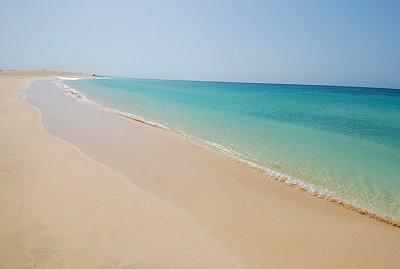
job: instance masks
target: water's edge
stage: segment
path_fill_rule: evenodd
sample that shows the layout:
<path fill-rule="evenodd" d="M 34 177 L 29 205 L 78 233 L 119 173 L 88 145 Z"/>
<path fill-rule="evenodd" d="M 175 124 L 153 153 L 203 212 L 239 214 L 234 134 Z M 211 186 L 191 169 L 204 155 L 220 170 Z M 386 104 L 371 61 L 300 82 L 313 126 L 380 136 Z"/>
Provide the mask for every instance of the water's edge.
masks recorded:
<path fill-rule="evenodd" d="M 174 129 L 168 127 L 164 125 L 144 118 L 140 116 L 110 108 L 95 102 L 87 97 L 76 89 L 70 87 L 61 82 L 62 80 L 67 78 L 59 78 L 51 80 L 54 84 L 64 91 L 66 95 L 78 102 L 84 103 L 93 108 L 113 114 L 126 119 L 134 121 L 177 134 L 182 137 L 208 150 L 213 150 L 222 153 L 227 157 L 248 167 L 256 170 L 260 172 L 270 179 L 280 182 L 297 190 L 301 190 L 306 192 L 317 198 L 327 200 L 343 207 L 349 209 L 373 219 L 390 225 L 394 227 L 400 228 L 400 220 L 385 216 L 382 216 L 341 199 L 334 194 L 314 185 L 262 166 L 241 158 L 233 151 L 215 143 L 196 138 Z"/>

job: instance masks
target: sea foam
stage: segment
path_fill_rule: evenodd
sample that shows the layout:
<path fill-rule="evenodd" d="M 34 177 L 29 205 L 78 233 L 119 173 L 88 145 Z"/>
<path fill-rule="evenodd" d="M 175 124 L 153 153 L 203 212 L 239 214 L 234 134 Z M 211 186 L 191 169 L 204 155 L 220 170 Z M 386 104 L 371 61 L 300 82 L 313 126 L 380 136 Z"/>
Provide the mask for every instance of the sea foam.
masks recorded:
<path fill-rule="evenodd" d="M 400 223 L 398 219 L 386 216 L 382 216 L 371 211 L 362 208 L 355 203 L 347 201 L 332 191 L 327 190 L 305 180 L 285 174 L 280 172 L 255 163 L 248 160 L 236 151 L 218 143 L 208 141 L 194 135 L 190 135 L 182 131 L 137 115 L 106 106 L 89 98 L 85 95 L 76 89 L 66 85 L 61 81 L 66 80 L 75 80 L 81 78 L 71 78 L 60 77 L 54 80 L 54 82 L 57 86 L 64 90 L 67 95 L 75 99 L 76 101 L 84 103 L 96 109 L 107 112 L 154 127 L 169 131 L 184 137 L 198 145 L 208 149 L 213 149 L 223 153 L 227 157 L 258 171 L 266 175 L 267 178 L 284 183 L 285 184 L 296 189 L 305 191 L 316 197 L 330 201 L 375 219 L 389 224 L 393 226 L 400 227 Z"/>

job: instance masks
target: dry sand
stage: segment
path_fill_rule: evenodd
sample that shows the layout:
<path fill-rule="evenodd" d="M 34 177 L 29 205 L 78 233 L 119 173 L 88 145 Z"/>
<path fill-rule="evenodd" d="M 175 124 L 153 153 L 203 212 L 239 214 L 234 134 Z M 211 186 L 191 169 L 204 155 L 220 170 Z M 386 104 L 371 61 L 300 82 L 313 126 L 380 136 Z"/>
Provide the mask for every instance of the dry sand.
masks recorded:
<path fill-rule="evenodd" d="M 0 185 L 0 218 L 1 232 L 0 259 L 5 267 L 58 267 L 98 267 L 169 268 L 232 268 L 237 267 L 260 268 L 400 268 L 400 229 L 379 222 L 269 179 L 257 172 L 227 158 L 222 154 L 202 148 L 179 136 L 95 110 L 66 96 L 59 90 L 43 82 L 35 83 L 30 90 L 28 100 L 40 108 L 46 133 L 39 125 L 39 112 L 23 100 L 23 87 L 37 76 L 70 76 L 74 74 L 62 74 L 37 72 L 32 74 L 13 73 L 0 76 Z"/>
<path fill-rule="evenodd" d="M 227 248 L 213 237 L 181 209 L 138 188 L 125 178 L 86 156 L 76 147 L 42 131 L 39 122 L 39 112 L 23 100 L 23 87 L 33 79 L 24 76 L 0 75 L 0 149 L 0 215 L 0 268 L 117 268 L 129 266 L 133 268 L 228 268 L 243 267 L 240 260 L 231 254 Z"/>

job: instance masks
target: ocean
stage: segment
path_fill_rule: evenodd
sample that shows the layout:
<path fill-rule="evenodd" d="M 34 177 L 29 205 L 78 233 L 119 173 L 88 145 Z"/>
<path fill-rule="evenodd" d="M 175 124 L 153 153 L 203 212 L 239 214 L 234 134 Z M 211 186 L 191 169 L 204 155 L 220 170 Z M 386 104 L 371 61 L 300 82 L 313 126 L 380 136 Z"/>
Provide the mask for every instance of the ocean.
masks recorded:
<path fill-rule="evenodd" d="M 317 196 L 335 199 L 396 222 L 400 221 L 400 90 L 392 89 L 331 86 L 289 85 L 257 83 L 208 82 L 144 79 L 111 78 L 96 79 L 62 80 L 64 85 L 80 93 L 83 100 L 99 108 L 134 118 L 139 118 L 148 123 L 177 132 L 264 170 L 273 177 L 296 187 L 305 189 Z"/>

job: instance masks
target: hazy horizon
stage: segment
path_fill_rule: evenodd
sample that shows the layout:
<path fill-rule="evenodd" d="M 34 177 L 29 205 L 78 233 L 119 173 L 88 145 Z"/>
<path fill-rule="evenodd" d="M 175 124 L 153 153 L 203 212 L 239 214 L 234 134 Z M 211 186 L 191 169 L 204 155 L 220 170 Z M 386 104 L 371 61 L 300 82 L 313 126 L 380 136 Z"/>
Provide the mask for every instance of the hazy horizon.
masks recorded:
<path fill-rule="evenodd" d="M 204 1 L 200 2 L 168 1 L 98 1 L 94 2 L 66 1 L 56 3 L 52 1 L 7 1 L 0 4 L 0 32 L 3 39 L 0 43 L 0 69 L 35 69 L 60 70 L 102 74 L 121 77 L 209 81 L 320 85 L 337 85 L 386 88 L 400 88 L 400 15 L 400 1 L 335 1 L 322 3 L 317 1 L 248 1 Z"/>
<path fill-rule="evenodd" d="M 255 84 L 262 84 L 281 85 L 285 85 L 308 86 L 318 86 L 341 87 L 365 88 L 387 89 L 392 90 L 400 90 L 400 88 L 388 87 L 371 86 L 355 85 L 351 85 L 337 84 L 333 85 L 329 84 L 316 84 L 308 83 L 304 84 L 298 83 L 288 83 L 256 81 L 245 81 L 223 80 L 214 80 L 178 79 L 168 78 L 146 77 L 142 77 L 122 76 L 99 73 L 81 72 L 76 72 L 95 77 L 95 76 L 126 79 L 149 80 L 175 81 L 199 82 L 232 83 Z M 41 69 L 46 71 L 50 71 L 71 72 L 68 70 L 51 70 Z M 72 73 L 76 71 L 71 71 Z M 17 69 L 14 70 L 18 71 Z M 34 69 L 31 70 L 35 71 Z M 24 71 L 24 69 L 21 70 Z"/>

